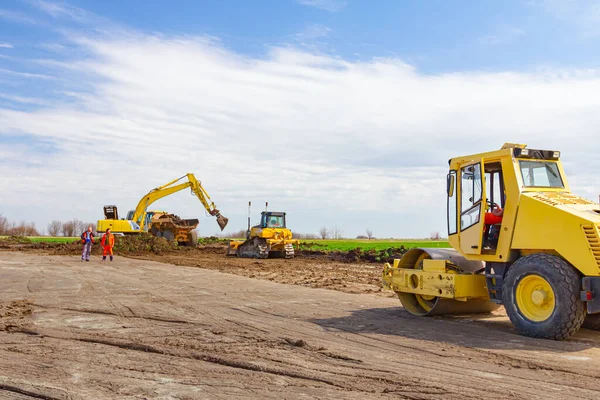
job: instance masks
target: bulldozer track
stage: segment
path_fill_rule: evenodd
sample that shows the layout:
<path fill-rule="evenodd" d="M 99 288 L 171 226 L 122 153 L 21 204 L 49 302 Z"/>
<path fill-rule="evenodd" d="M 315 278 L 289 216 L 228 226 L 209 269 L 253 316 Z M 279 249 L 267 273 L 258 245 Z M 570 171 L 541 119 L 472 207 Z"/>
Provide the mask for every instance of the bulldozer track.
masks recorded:
<path fill-rule="evenodd" d="M 286 243 L 284 248 L 285 254 L 285 258 L 287 259 L 294 258 L 295 252 L 294 253 L 294 248 L 292 244 L 288 243 L 287 245 Z"/>
<path fill-rule="evenodd" d="M 238 248 L 238 256 L 245 258 L 255 258 L 264 259 L 268 258 L 269 254 L 268 246 L 265 239 L 257 238 L 253 238 L 248 240 L 242 244 Z"/>

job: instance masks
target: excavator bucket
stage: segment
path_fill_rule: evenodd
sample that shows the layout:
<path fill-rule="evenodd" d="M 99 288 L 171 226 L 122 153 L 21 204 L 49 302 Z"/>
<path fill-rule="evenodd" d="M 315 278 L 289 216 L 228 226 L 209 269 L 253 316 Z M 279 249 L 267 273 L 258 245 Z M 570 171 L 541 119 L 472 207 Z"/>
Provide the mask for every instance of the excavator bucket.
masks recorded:
<path fill-rule="evenodd" d="M 225 217 L 219 214 L 217 217 L 217 222 L 222 232 L 228 223 L 228 218 Z"/>

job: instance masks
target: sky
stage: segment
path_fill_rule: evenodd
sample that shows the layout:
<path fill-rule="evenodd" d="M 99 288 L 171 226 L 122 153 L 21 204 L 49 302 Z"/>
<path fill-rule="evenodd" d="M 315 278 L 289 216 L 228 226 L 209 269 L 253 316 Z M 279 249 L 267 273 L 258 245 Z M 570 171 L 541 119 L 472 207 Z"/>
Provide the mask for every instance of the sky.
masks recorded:
<path fill-rule="evenodd" d="M 419 238 L 446 232 L 445 178 L 448 158 L 498 149 L 506 142 L 524 143 L 534 148 L 560 150 L 573 192 L 589 199 L 598 200 L 600 159 L 596 155 L 600 117 L 600 1 L 558 0 L 433 0 L 429 1 L 361 0 L 177 0 L 165 1 L 134 0 L 0 0 L 0 213 L 13 221 L 34 221 L 41 231 L 53 219 L 94 221 L 102 217 L 102 205 L 117 204 L 123 216 L 151 189 L 192 171 L 224 215 L 231 219 L 226 231 L 237 231 L 246 227 L 248 201 L 253 201 L 252 220 L 256 222 L 266 200 L 271 211 L 287 211 L 289 228 L 302 233 L 317 233 L 321 227 L 335 227 L 351 238 L 371 230 L 376 237 Z M 186 190 L 156 202 L 151 208 L 167 210 L 186 218 L 201 218 L 200 235 L 217 234 L 217 224 L 206 216 L 200 203 Z"/>

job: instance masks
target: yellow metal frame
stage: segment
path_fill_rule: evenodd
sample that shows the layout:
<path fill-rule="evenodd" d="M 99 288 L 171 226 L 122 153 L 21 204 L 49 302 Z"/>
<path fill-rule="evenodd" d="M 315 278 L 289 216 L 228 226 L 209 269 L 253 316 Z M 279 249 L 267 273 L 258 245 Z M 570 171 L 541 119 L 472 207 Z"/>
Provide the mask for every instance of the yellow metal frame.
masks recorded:
<path fill-rule="evenodd" d="M 473 298 L 490 299 L 484 275 L 460 273 L 448 267 L 447 260 L 438 260 L 424 259 L 422 269 L 399 268 L 401 260 L 395 260 L 393 265 L 385 263 L 383 274 L 383 288 L 399 292 L 413 293 L 424 296 L 448 298 L 463 301 Z"/>

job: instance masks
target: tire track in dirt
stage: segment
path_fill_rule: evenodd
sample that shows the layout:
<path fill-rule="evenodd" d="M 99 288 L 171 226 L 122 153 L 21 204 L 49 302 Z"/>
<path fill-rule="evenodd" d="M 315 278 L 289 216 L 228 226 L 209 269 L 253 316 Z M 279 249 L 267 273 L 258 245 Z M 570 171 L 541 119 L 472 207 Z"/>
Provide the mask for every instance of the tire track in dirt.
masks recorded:
<path fill-rule="evenodd" d="M 411 346 L 387 341 L 383 339 L 376 339 L 354 331 L 337 327 L 335 328 L 349 335 L 343 339 L 359 347 L 376 348 L 382 352 L 389 352 L 391 348 L 402 348 L 420 353 L 426 353 L 443 358 L 432 363 L 421 359 L 411 362 L 401 356 L 403 355 L 398 353 L 399 363 L 403 369 L 410 367 L 416 370 L 423 370 L 424 375 L 434 370 L 441 374 L 447 374 L 448 370 L 456 367 L 456 359 L 477 360 L 478 366 L 489 363 L 501 366 L 508 364 L 514 369 L 529 369 L 533 371 L 542 370 L 561 373 L 565 375 L 559 384 L 575 390 L 586 390 L 585 385 L 579 386 L 570 385 L 571 382 L 580 380 L 581 375 L 596 379 L 596 375 L 587 375 L 560 368 L 547 367 L 543 365 L 497 353 L 469 347 L 456 348 L 447 354 L 426 351 L 427 344 Z M 522 390 L 531 390 L 532 378 L 521 379 L 520 372 L 513 372 L 510 376 L 511 381 L 509 386 L 514 386 L 518 380 Z M 273 317 L 272 313 L 254 308 L 257 312 Z M 255 314 L 238 308 L 238 310 L 249 316 Z M 470 351 L 476 352 L 476 355 L 458 354 Z M 480 372 L 479 368 L 473 366 L 472 370 L 475 374 Z M 532 380 L 548 385 L 548 380 Z M 392 370 L 377 370 L 377 372 L 392 373 Z M 505 388 L 497 391 L 498 395 L 504 393 Z M 297 329 L 296 334 L 300 333 L 302 329 Z M 495 372 L 489 372 L 490 375 L 495 375 Z M 307 332 L 302 332 L 302 335 L 307 335 Z M 275 320 L 281 316 L 274 316 Z"/>

